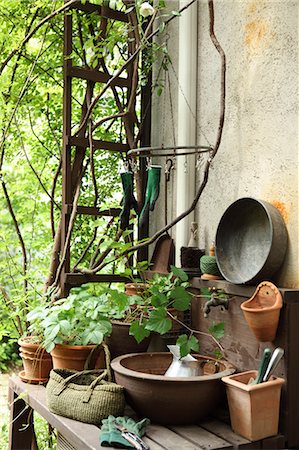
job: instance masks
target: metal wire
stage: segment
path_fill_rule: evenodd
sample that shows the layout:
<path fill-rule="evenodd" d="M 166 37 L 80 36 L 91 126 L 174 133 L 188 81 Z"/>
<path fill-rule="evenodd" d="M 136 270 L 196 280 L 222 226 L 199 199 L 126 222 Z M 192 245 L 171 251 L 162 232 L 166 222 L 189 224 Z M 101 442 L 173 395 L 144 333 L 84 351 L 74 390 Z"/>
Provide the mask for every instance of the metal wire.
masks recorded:
<path fill-rule="evenodd" d="M 174 157 L 178 156 L 182 156 L 194 154 L 204 153 L 213 151 L 213 148 L 209 146 L 193 145 L 189 146 L 181 146 L 163 147 L 165 146 L 157 147 L 144 147 L 140 148 L 132 149 L 128 151 L 127 156 L 137 156 L 141 157 L 156 156 L 156 157 L 161 156 L 174 156 Z M 181 152 L 177 153 L 177 150 L 186 150 L 185 152 Z"/>

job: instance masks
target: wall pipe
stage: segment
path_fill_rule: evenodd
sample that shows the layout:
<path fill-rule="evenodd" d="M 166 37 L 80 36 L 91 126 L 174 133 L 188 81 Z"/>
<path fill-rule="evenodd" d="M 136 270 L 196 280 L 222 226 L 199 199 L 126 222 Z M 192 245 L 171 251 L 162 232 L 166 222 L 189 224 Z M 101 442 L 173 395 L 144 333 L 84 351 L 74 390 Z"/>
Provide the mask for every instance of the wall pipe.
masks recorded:
<path fill-rule="evenodd" d="M 179 19 L 179 52 L 178 75 L 179 82 L 178 91 L 178 113 L 177 136 L 177 145 L 196 145 L 196 112 L 197 90 L 197 51 L 198 41 L 197 18 L 197 2 L 196 2 L 184 11 Z M 195 155 L 177 157 L 176 166 L 176 215 L 178 216 L 183 212 L 188 209 L 195 196 L 195 179 L 196 175 L 195 164 Z M 187 245 L 190 235 L 191 222 L 194 221 L 194 212 L 188 216 L 176 225 L 176 265 L 180 266 L 180 248 Z M 180 0 L 180 8 L 185 6 L 187 0 Z"/>

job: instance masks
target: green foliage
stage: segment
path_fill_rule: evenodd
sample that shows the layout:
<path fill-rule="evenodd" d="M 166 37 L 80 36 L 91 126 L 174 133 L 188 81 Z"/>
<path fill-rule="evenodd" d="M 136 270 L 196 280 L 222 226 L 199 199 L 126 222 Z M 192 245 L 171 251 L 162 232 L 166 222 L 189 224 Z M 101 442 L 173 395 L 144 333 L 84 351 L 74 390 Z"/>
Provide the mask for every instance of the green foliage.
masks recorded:
<path fill-rule="evenodd" d="M 0 346 L 0 371 L 2 372 L 6 372 L 13 367 L 21 365 L 21 363 L 18 352 L 18 347 L 15 340 L 7 337 L 6 339 L 2 338 Z"/>
<path fill-rule="evenodd" d="M 185 334 L 179 336 L 176 342 L 177 346 L 178 344 L 180 348 L 180 356 L 182 357 L 186 356 L 192 352 L 198 352 L 199 350 L 199 343 L 197 338 L 193 335 L 189 336 L 189 337 Z"/>
<path fill-rule="evenodd" d="M 146 325 L 146 329 L 157 332 L 158 333 L 162 335 L 166 333 L 171 330 L 172 326 L 172 322 L 167 315 L 167 311 L 165 308 L 159 307 L 154 309 L 150 312 L 148 320 Z"/>
<path fill-rule="evenodd" d="M 30 331 L 43 335 L 48 350 L 60 342 L 82 343 L 99 342 L 112 330 L 108 317 L 121 318 L 131 316 L 131 332 L 139 341 L 152 330 L 164 333 L 170 328 L 171 321 L 165 312 L 171 306 L 183 311 L 189 308 L 192 295 L 187 292 L 188 276 L 174 266 L 170 275 L 153 281 L 145 298 L 124 298 L 124 294 L 114 290 L 93 295 L 84 288 L 51 306 L 43 303 L 43 287 L 50 263 L 54 235 L 61 217 L 61 175 L 60 170 L 62 126 L 63 68 L 63 14 L 56 15 L 42 26 L 37 27 L 48 15 L 64 4 L 64 0 L 21 0 L 17 2 L 2 0 L 0 7 L 0 34 L 5 37 L 1 42 L 2 70 L 1 74 L 0 119 L 2 126 L 2 140 L 0 146 L 0 175 L 3 189 L 0 194 L 1 221 L 0 226 L 0 285 L 8 295 L 0 298 L 3 315 L 0 327 L 0 340 L 2 327 L 12 331 L 11 340 L 26 332 L 27 311 L 34 311 L 28 316 L 32 323 Z M 98 14 L 86 14 L 79 11 L 68 11 L 72 18 L 74 32 L 71 58 L 74 65 L 96 69 L 105 61 L 107 73 L 113 76 L 127 60 L 130 41 L 126 36 L 134 34 L 129 24 L 111 20 L 106 27 L 110 31 L 105 36 L 97 34 L 99 29 Z M 109 271 L 116 271 L 114 262 L 131 244 L 125 235 L 116 243 L 117 222 L 109 227 L 103 218 L 77 215 L 71 238 L 71 267 L 78 263 L 82 269 L 89 268 L 93 255 L 108 252 L 105 262 L 110 264 Z M 87 149 L 84 162 L 86 169 L 83 174 L 79 204 L 100 206 L 104 209 L 119 206 L 121 198 L 121 185 L 118 172 L 120 154 L 98 150 L 94 153 Z M 121 118 L 104 120 L 126 109 L 124 90 L 116 86 L 114 93 L 108 89 L 92 113 L 92 125 L 104 121 L 92 134 L 95 139 L 116 142 L 127 140 L 126 129 Z M 132 134 L 137 135 L 141 121 L 139 100 L 142 86 L 146 84 L 153 65 L 158 62 L 165 71 L 170 61 L 166 42 L 142 43 L 142 54 L 136 96 L 136 120 Z M 73 99 L 71 125 L 73 135 L 81 120 L 86 91 L 86 81 L 75 79 L 72 86 Z M 164 19 L 178 13 L 160 14 L 166 3 L 160 0 L 155 6 L 161 35 L 166 36 L 167 27 L 164 23 Z M 147 21 L 139 12 L 143 0 L 135 0 L 137 23 L 142 42 Z M 109 6 L 123 11 L 127 8 L 121 0 L 109 1 Z M 3 365 L 8 354 L 14 359 L 13 350 L 4 345 Z M 120 109 L 115 100 L 115 91 L 124 104 Z M 33 31 L 32 38 L 23 45 L 24 36 Z M 108 4 L 106 0 L 90 0 L 96 4 Z M 156 79 L 156 86 L 162 90 L 162 83 Z M 126 269 L 126 274 L 133 277 L 133 271 Z M 90 243 L 91 235 L 98 237 Z M 70 154 L 74 162 L 74 148 Z M 94 179 L 100 188 L 96 189 Z M 5 196 L 4 186 L 9 199 Z M 123 261 L 118 269 L 122 270 Z"/>
<path fill-rule="evenodd" d="M 134 337 L 139 344 L 142 340 L 150 335 L 150 331 L 143 326 L 142 322 L 139 321 L 141 320 L 136 320 L 132 322 L 129 329 L 129 334 L 133 336 L 135 336 Z"/>
<path fill-rule="evenodd" d="M 65 299 L 61 299 L 54 304 L 47 304 L 38 306 L 28 314 L 28 320 L 31 322 L 30 329 L 34 334 L 36 327 L 41 330 L 43 345 L 49 353 L 56 344 L 85 345 L 94 344 L 100 344 L 105 336 L 111 334 L 112 329 L 111 324 L 103 312 L 102 304 L 97 296 L 91 296 L 87 289 L 78 288 Z"/>
<path fill-rule="evenodd" d="M 209 331 L 216 339 L 221 339 L 225 334 L 225 326 L 224 322 L 216 323 L 213 322 L 211 326 L 210 324 Z"/>
<path fill-rule="evenodd" d="M 56 450 L 57 446 L 57 441 L 54 432 L 50 437 L 48 431 L 48 424 L 45 419 L 44 419 L 35 412 L 34 413 L 34 424 L 35 432 L 37 440 L 38 448 L 40 450 Z M 7 450 L 8 446 L 9 424 L 9 414 L 7 411 L 7 417 L 0 417 L 2 425 L 0 427 L 0 450 Z"/>

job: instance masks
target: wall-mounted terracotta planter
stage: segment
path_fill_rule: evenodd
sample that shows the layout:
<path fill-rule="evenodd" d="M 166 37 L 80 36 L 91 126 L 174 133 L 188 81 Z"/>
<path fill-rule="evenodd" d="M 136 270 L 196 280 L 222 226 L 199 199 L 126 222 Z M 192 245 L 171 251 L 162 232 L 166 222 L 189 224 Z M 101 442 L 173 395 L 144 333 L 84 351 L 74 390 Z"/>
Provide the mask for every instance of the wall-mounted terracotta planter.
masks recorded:
<path fill-rule="evenodd" d="M 30 336 L 19 339 L 18 343 L 20 347 L 20 355 L 22 359 L 23 365 L 23 370 L 19 374 L 22 381 L 29 382 L 33 384 L 44 383 L 48 381 L 50 371 L 53 367 L 51 354 L 47 353 L 45 349 L 39 344 L 32 342 L 32 338 Z"/>
<path fill-rule="evenodd" d="M 284 382 L 284 379 L 271 376 L 269 381 L 258 384 L 247 384 L 251 379 L 255 379 L 257 375 L 257 371 L 249 371 L 224 377 L 221 379 L 225 383 L 229 407 L 231 422 L 231 426 L 234 432 L 252 441 L 263 439 L 278 434 L 280 400 L 281 388 Z"/>
<path fill-rule="evenodd" d="M 248 300 L 241 304 L 241 309 L 243 310 L 244 316 L 249 326 L 258 340 L 264 342 L 272 342 L 275 338 L 279 320 L 280 312 L 283 303 L 281 294 L 276 286 L 270 282 L 266 281 L 259 284 L 252 297 Z"/>

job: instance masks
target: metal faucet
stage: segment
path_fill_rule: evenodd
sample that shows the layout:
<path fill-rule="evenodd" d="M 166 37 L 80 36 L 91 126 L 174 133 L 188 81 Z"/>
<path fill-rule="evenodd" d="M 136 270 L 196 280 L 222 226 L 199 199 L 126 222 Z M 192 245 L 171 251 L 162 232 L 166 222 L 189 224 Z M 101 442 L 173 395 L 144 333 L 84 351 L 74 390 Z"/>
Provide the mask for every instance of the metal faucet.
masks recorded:
<path fill-rule="evenodd" d="M 224 306 L 225 309 L 228 310 L 229 304 L 229 298 L 228 296 L 224 297 L 219 297 L 217 293 L 218 292 L 215 292 L 211 294 L 211 296 L 210 300 L 207 301 L 203 309 L 204 313 L 204 317 L 207 318 L 211 310 L 211 307 Z"/>

